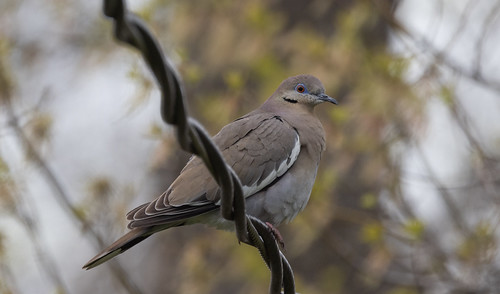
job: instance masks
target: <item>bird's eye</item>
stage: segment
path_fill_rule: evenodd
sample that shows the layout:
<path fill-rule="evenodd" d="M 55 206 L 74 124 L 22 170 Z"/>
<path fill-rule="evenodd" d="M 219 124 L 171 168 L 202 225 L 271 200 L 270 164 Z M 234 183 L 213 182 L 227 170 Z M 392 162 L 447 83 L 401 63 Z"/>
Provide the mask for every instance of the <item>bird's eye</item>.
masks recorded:
<path fill-rule="evenodd" d="M 298 84 L 295 88 L 296 91 L 300 93 L 307 93 L 307 87 L 306 89 L 305 85 L 301 84 Z"/>

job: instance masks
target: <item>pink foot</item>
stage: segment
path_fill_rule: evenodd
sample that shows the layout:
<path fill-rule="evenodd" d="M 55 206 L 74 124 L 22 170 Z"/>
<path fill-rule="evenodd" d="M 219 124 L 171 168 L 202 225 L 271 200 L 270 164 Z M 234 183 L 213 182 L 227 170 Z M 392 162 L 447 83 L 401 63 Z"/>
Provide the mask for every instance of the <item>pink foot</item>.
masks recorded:
<path fill-rule="evenodd" d="M 274 227 L 271 223 L 267 222 L 265 224 L 267 225 L 270 231 L 273 235 L 275 239 L 278 243 L 281 250 L 284 250 L 285 246 L 284 240 L 283 239 L 278 229 Z"/>

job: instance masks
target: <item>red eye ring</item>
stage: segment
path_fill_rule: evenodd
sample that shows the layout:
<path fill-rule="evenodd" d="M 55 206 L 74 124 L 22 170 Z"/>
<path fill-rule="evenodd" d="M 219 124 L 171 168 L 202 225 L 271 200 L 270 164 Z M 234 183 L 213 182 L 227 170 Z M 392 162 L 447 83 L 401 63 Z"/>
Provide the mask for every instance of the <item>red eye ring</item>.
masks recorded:
<path fill-rule="evenodd" d="M 297 85 L 296 90 L 296 91 L 300 93 L 304 93 L 305 91 L 305 87 L 301 85 Z"/>

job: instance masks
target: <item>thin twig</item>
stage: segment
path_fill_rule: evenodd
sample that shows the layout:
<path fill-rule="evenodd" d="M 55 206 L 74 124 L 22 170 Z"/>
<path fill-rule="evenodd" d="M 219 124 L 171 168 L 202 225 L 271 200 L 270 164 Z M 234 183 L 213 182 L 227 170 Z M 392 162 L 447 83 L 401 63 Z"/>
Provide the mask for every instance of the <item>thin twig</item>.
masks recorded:
<path fill-rule="evenodd" d="M 80 227 L 85 228 L 85 232 L 91 236 L 97 248 L 101 248 L 106 244 L 98 232 L 94 230 L 87 220 L 81 215 L 77 209 L 71 202 L 67 192 L 63 187 L 55 173 L 48 165 L 31 142 L 20 125 L 10 102 L 11 98 L 7 98 L 4 103 L 9 119 L 10 126 L 11 126 L 20 142 L 24 147 L 35 165 L 39 167 L 41 175 L 45 177 L 46 181 L 54 191 L 53 195 L 61 204 L 63 208 L 71 217 L 71 219 L 76 220 Z M 138 294 L 142 293 L 131 279 L 126 271 L 116 262 L 111 265 L 113 275 L 127 291 L 129 293 Z"/>
<path fill-rule="evenodd" d="M 475 51 L 476 53 L 474 61 L 475 68 L 474 71 L 477 72 L 481 72 L 483 52 L 483 47 L 487 36 L 492 30 L 493 26 L 491 25 L 495 19 L 499 15 L 500 7 L 500 1 L 497 1 L 488 14 L 484 19 L 484 21 L 480 30 L 481 34 L 477 41 L 475 45 Z"/>
<path fill-rule="evenodd" d="M 414 43 L 417 47 L 422 48 L 422 54 L 429 54 L 434 59 L 435 63 L 442 65 L 453 72 L 465 77 L 470 80 L 474 81 L 497 93 L 500 93 L 500 81 L 488 80 L 478 68 L 470 70 L 450 59 L 447 55 L 445 51 L 437 49 L 427 38 L 422 35 L 410 31 L 399 21 L 395 17 L 384 5 L 385 1 L 375 1 L 376 5 L 375 6 L 382 17 L 391 27 L 391 28 L 405 36 Z"/>
<path fill-rule="evenodd" d="M 40 233 L 38 224 L 35 220 L 39 219 L 36 212 L 28 207 L 29 202 L 24 197 L 23 193 L 16 193 L 15 198 L 16 203 L 15 206 L 15 215 L 24 227 L 30 240 L 30 242 L 33 247 L 39 263 L 41 273 L 47 277 L 54 285 L 65 293 L 71 293 L 71 292 L 61 277 L 60 272 L 52 255 L 44 250 L 44 246 L 40 237 Z M 32 210 L 28 212 L 28 209 Z"/>

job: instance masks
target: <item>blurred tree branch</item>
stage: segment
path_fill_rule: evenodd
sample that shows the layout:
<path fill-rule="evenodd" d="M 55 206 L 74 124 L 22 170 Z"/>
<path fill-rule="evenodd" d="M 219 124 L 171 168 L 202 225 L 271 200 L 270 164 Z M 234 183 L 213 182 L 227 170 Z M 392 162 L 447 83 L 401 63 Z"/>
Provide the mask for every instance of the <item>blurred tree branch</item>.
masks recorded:
<path fill-rule="evenodd" d="M 374 1 L 376 9 L 392 29 L 397 32 L 408 38 L 416 47 L 422 49 L 418 54 L 431 55 L 434 61 L 435 62 L 430 65 L 439 64 L 460 75 L 476 82 L 500 94 L 500 81 L 491 80 L 486 78 L 481 71 L 480 62 L 476 63 L 476 68 L 472 69 L 467 69 L 450 58 L 445 50 L 439 50 L 424 36 L 414 32 L 410 32 L 401 21 L 398 20 L 392 12 L 391 14 L 392 9 L 386 5 L 386 1 Z M 485 24 L 493 21 L 494 17 L 493 13 L 498 13 L 500 10 L 500 4 L 497 2 L 486 19 Z M 481 61 L 480 54 L 478 51 L 479 56 L 476 57 L 476 61 Z M 461 30 L 457 29 L 455 34 L 459 34 Z M 453 36 L 448 45 L 452 45 Z M 468 1 L 472 4 L 477 1 Z M 483 43 L 478 40 L 478 44 Z M 462 20 L 465 21 L 465 15 Z"/>
<path fill-rule="evenodd" d="M 49 166 L 42 157 L 38 150 L 28 137 L 24 130 L 20 125 L 19 121 L 12 104 L 14 93 L 13 85 L 8 81 L 5 64 L 2 63 L 0 58 L 0 85 L 2 85 L 2 89 L 0 100 L 4 106 L 7 116 L 7 120 L 15 135 L 26 151 L 32 163 L 40 169 L 40 174 L 44 177 L 46 182 L 54 191 L 54 195 L 61 205 L 61 206 L 68 214 L 72 220 L 79 224 L 82 229 L 90 236 L 97 248 L 102 248 L 105 244 L 103 238 L 94 230 L 80 210 L 72 204 L 67 192 L 53 170 Z M 50 258 L 45 257 L 46 251 L 38 240 L 36 225 L 38 217 L 32 217 L 18 209 L 17 214 L 24 224 L 27 229 L 36 249 L 37 254 L 44 267 L 48 272 L 51 279 L 66 293 L 70 293 L 57 272 L 55 268 L 55 264 Z M 112 263 L 111 268 L 113 275 L 127 291 L 129 293 L 141 293 L 138 287 L 133 283 L 128 274 L 118 263 Z"/>
<path fill-rule="evenodd" d="M 287 0 L 231 2 L 186 0 L 170 2 L 153 1 L 141 6 L 139 13 L 170 48 L 186 81 L 189 101 L 194 114 L 212 131 L 257 105 L 281 79 L 292 73 L 311 72 L 324 80 L 327 91 L 339 98 L 343 106 L 331 112 L 318 110 L 327 134 L 328 146 L 308 208 L 290 225 L 280 229 L 287 241 L 287 254 L 300 287 L 309 293 L 381 293 L 402 294 L 431 293 L 495 293 L 500 286 L 498 257 L 500 236 L 499 225 L 500 165 L 497 121 L 493 115 L 488 127 L 478 105 L 487 105 L 489 113 L 499 113 L 487 100 L 499 100 L 500 86 L 495 68 L 500 1 L 439 1 L 417 4 L 434 10 L 422 31 L 413 31 L 409 15 L 399 13 L 398 8 L 407 1 L 348 1 L 344 0 L 303 2 Z M 194 228 L 161 235 L 150 243 L 157 252 L 135 252 L 144 260 L 139 266 L 148 274 L 141 291 L 162 294 L 167 283 L 173 293 L 265 293 L 269 276 L 251 248 L 237 247 L 222 234 Z M 55 35 L 25 36 L 5 19 L 19 14 L 7 7 L 0 29 L 0 34 L 14 49 L 11 55 L 0 42 L 0 55 L 15 62 L 14 74 L 4 73 L 0 83 L 0 115 L 6 114 L 5 97 L 16 97 L 12 104 L 19 127 L 61 186 L 66 182 L 64 171 L 51 169 L 52 164 L 42 151 L 49 140 L 41 144 L 35 139 L 52 134 L 48 128 L 62 124 L 57 118 L 43 113 L 39 106 L 53 107 L 43 98 L 33 104 L 33 90 L 17 91 L 31 85 L 29 81 L 15 81 L 28 63 L 51 56 L 38 53 Z M 85 65 L 97 57 L 98 63 L 117 45 L 109 41 L 107 21 L 101 20 L 93 30 L 73 30 L 95 15 L 95 9 L 84 13 L 74 7 L 52 3 L 47 5 L 62 13 L 61 21 L 56 23 L 64 40 L 58 50 L 63 50 L 67 40 L 73 53 L 76 47 L 70 36 L 89 36 L 77 42 L 91 44 L 84 55 Z M 95 245 L 100 242 L 88 230 L 103 218 L 106 225 L 119 227 L 109 213 L 96 216 L 90 205 L 95 199 L 116 210 L 126 210 L 124 196 L 119 197 L 90 197 L 84 205 L 58 199 L 58 204 Z M 169 167 L 165 173 L 155 173 L 157 189 L 162 189 L 182 165 L 170 143 L 165 144 L 170 161 L 157 160 L 155 166 Z M 437 107 L 440 121 L 446 121 L 443 137 L 453 136 L 457 141 L 443 140 L 450 146 L 437 146 L 433 121 Z M 10 275 L 8 265 L 2 261 L 2 273 L 12 293 L 26 285 L 26 277 Z M 23 143 L 8 120 L 1 118 L 0 145 L 14 136 Z M 108 292 L 128 291 L 117 288 L 112 274 L 101 279 L 109 285 Z M 139 88 L 155 85 L 148 76 L 141 74 L 145 79 L 136 82 Z M 73 190 L 62 189 L 65 199 L 83 196 Z M 93 291 L 100 286 L 87 284 L 71 291 Z M 47 183 L 56 191 L 39 163 L 34 163 Z M 59 278 L 73 287 L 65 270 L 61 267 Z M 32 214 L 25 206 L 26 214 L 35 222 L 45 211 Z M 25 9 L 34 1 L 10 2 Z M 47 82 L 50 95 L 58 94 L 57 87 Z M 82 171 L 93 176 L 93 168 L 81 166 Z M 42 276 L 53 285 L 58 283 L 46 273 Z M 34 195 L 25 194 L 24 204 L 34 200 Z M 26 111 L 15 109 L 28 104 L 36 105 Z M 455 170 L 441 171 L 450 161 Z M 172 141 L 168 134 L 159 132 L 158 137 Z M 164 259 L 177 265 L 165 268 Z M 196 235 L 197 244 L 185 246 Z M 38 72 L 43 66 L 24 69 Z M 20 217 L 13 220 L 25 228 Z M 91 74 L 100 72 L 95 64 Z M 1 154 L 10 163 L 9 153 Z M 23 20 L 23 29 L 31 24 Z M 213 272 L 204 271 L 209 264 Z M 95 54 L 104 47 L 107 52 Z M 27 149 L 28 160 L 34 161 Z M 460 148 L 459 156 L 452 152 Z"/>

